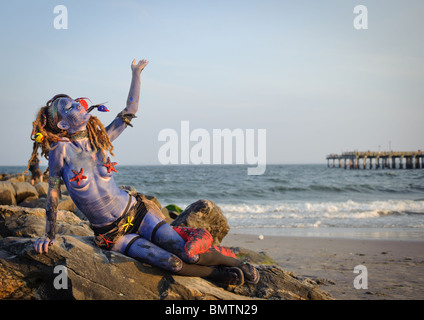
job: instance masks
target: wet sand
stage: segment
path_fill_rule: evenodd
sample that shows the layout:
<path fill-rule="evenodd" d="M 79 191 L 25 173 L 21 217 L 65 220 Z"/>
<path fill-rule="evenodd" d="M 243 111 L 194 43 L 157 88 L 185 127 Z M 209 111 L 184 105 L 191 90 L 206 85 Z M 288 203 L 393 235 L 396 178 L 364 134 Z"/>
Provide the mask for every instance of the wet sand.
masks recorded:
<path fill-rule="evenodd" d="M 424 299 L 424 241 L 386 240 L 366 240 L 339 238 L 290 237 L 282 236 L 264 236 L 264 240 L 259 240 L 257 235 L 238 234 L 230 233 L 224 239 L 222 246 L 238 246 L 261 252 L 265 252 L 287 271 L 291 271 L 297 275 L 315 279 L 322 279 L 323 283 L 319 288 L 333 295 L 336 299 L 351 300 L 407 300 Z M 362 268 L 359 273 L 354 273 L 354 268 L 359 265 L 366 266 L 368 289 L 355 289 L 354 282 L 356 277 L 365 275 Z"/>

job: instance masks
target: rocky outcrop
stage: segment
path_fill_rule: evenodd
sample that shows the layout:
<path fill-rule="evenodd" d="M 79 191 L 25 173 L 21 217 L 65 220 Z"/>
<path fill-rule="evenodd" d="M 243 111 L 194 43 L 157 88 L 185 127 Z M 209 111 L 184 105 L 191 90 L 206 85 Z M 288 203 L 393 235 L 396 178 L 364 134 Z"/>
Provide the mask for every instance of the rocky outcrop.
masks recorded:
<path fill-rule="evenodd" d="M 24 201 L 32 201 L 37 199 L 40 197 L 39 193 L 36 187 L 32 186 L 29 182 L 11 182 L 11 180 L 7 180 L 5 181 L 0 181 L 0 205 L 15 205 L 20 203 Z M 41 195 L 42 196 L 46 195 Z"/>
<path fill-rule="evenodd" d="M 197 201 L 190 205 L 182 212 L 178 216 L 171 224 L 174 226 L 184 226 L 198 228 L 203 228 L 209 231 L 214 238 L 213 245 L 220 245 L 221 241 L 228 233 L 230 228 L 226 219 L 221 209 L 212 201 L 203 199 Z"/>
<path fill-rule="evenodd" d="M 16 205 L 17 204 L 15 194 L 16 196 L 16 192 L 11 182 L 9 181 L 0 181 L 0 204 L 12 205 Z"/>
<path fill-rule="evenodd" d="M 15 182 L 17 183 L 12 183 L 13 187 L 14 187 L 15 191 L 16 202 L 19 203 L 26 200 L 28 201 L 32 201 L 33 200 L 38 199 L 38 193 L 35 187 L 33 186 L 28 182 Z"/>
<path fill-rule="evenodd" d="M 314 282 L 307 279 L 301 279 L 275 265 L 268 265 L 274 261 L 263 254 L 250 254 L 248 249 L 233 248 L 240 258 L 258 265 L 261 276 L 260 282 L 256 285 L 245 284 L 239 287 L 223 287 L 200 278 L 176 276 L 130 258 L 118 253 L 102 250 L 94 244 L 88 222 L 80 219 L 71 212 L 59 210 L 57 222 L 57 243 L 49 249 L 49 254 L 37 254 L 33 248 L 36 238 L 45 232 L 45 210 L 37 208 L 26 208 L 15 206 L 0 206 L 0 299 L 156 299 L 217 299 L 221 300 L 274 299 L 332 299 L 332 297 L 318 289 Z M 67 271 L 67 283 L 57 281 L 64 269 Z"/>

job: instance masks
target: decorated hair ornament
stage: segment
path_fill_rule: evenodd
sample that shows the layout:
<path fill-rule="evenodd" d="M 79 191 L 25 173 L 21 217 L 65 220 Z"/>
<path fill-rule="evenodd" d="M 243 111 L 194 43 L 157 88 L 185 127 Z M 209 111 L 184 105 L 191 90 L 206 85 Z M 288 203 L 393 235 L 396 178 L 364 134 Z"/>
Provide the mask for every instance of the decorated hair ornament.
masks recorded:
<path fill-rule="evenodd" d="M 70 98 L 71 100 L 71 97 L 65 94 L 59 94 L 57 95 L 56 95 L 46 103 L 47 106 L 51 105 L 54 101 L 60 98 Z"/>
<path fill-rule="evenodd" d="M 111 111 L 107 109 L 107 107 L 102 104 L 96 104 L 98 105 L 93 105 L 87 109 L 87 113 L 91 112 L 94 108 L 97 108 L 98 111 L 103 112 L 107 112 Z"/>
<path fill-rule="evenodd" d="M 34 141 L 38 143 L 43 143 L 44 139 L 44 137 L 42 133 L 36 133 L 34 137 Z"/>
<path fill-rule="evenodd" d="M 42 133 L 39 133 L 39 132 L 34 135 L 35 129 L 33 129 L 30 136 L 30 139 L 38 143 L 43 143 L 44 137 Z"/>
<path fill-rule="evenodd" d="M 42 124 L 43 129 L 46 125 L 47 120 L 46 115 L 44 112 L 42 115 L 43 122 L 42 123 Z"/>

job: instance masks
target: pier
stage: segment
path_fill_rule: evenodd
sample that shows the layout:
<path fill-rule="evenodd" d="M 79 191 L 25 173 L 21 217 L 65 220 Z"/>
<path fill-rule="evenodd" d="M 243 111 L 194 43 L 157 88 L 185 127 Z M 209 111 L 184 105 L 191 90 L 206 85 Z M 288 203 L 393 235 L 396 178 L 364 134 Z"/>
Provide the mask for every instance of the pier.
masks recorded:
<path fill-rule="evenodd" d="M 375 152 L 371 151 L 361 152 L 356 151 L 352 152 L 345 152 L 341 154 L 331 154 L 327 155 L 327 166 L 331 167 L 330 162 L 332 159 L 332 168 L 342 168 L 342 161 L 344 169 L 374 169 L 423 169 L 424 161 L 424 151 L 419 150 L 417 151 L 409 151 L 405 152 L 401 151 L 383 151 Z"/>

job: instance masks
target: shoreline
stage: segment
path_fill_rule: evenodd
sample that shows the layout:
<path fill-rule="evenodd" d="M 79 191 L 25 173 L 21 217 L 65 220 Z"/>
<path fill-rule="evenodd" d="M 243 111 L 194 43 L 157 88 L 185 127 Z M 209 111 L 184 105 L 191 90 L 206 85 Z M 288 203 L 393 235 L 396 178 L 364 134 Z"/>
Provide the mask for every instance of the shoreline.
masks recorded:
<path fill-rule="evenodd" d="M 232 231 L 222 241 L 223 246 L 235 247 L 239 246 L 259 252 L 264 252 L 278 263 L 284 270 L 292 272 L 296 275 L 317 280 L 323 284 L 319 285 L 320 289 L 329 293 L 336 299 L 345 300 L 411 300 L 424 299 L 424 241 L 404 240 L 369 239 L 362 239 L 331 237 L 280 236 L 264 235 L 264 239 L 260 240 L 257 235 L 239 233 Z M 360 265 L 366 267 L 368 284 L 367 289 L 355 289 L 353 282 L 362 272 L 354 273 L 354 268 Z"/>
<path fill-rule="evenodd" d="M 317 238 L 321 238 L 363 240 L 403 241 L 419 241 L 424 242 L 424 231 L 420 228 L 367 228 L 338 227 L 322 228 L 269 228 L 242 227 L 244 228 L 232 228 L 230 233 L 239 234 L 253 235 L 257 236 L 262 235 L 281 237 Z"/>

